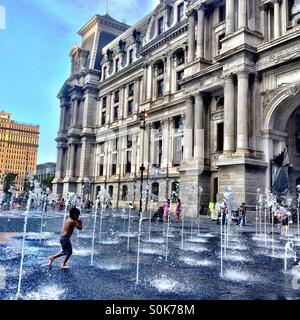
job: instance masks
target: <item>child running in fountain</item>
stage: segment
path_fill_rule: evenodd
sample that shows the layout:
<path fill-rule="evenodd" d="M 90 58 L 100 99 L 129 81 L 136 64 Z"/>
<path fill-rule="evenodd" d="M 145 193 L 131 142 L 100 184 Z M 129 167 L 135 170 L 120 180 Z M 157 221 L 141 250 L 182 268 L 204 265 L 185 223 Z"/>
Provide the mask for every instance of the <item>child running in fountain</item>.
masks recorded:
<path fill-rule="evenodd" d="M 53 261 L 60 257 L 65 256 L 60 268 L 67 269 L 70 267 L 66 264 L 72 255 L 72 245 L 70 239 L 73 233 L 75 227 L 79 230 L 82 230 L 82 221 L 79 219 L 80 213 L 79 209 L 75 208 L 71 208 L 70 212 L 70 216 L 65 223 L 63 233 L 60 239 L 61 247 L 62 247 L 62 251 L 54 255 L 49 257 L 49 261 L 48 263 L 49 267 L 52 265 Z"/>

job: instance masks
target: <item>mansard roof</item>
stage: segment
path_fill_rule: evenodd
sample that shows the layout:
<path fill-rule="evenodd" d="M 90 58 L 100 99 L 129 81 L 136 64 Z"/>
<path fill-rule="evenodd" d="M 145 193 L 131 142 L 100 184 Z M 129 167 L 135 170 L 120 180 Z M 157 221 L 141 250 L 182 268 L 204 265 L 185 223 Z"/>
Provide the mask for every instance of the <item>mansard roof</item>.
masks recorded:
<path fill-rule="evenodd" d="M 120 22 L 113 18 L 108 14 L 102 15 L 97 14 L 89 20 L 79 31 L 78 34 L 81 36 L 83 36 L 92 28 L 98 23 L 100 22 L 101 24 L 113 27 L 122 31 L 126 31 L 130 26 L 122 22 Z"/>

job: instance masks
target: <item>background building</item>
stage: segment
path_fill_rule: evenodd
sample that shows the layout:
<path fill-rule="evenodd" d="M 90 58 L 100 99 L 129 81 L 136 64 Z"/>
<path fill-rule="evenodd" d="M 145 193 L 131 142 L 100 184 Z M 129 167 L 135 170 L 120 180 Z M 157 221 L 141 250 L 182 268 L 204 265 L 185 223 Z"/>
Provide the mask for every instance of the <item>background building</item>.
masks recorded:
<path fill-rule="evenodd" d="M 39 182 L 42 183 L 42 181 L 49 177 L 54 177 L 56 172 L 56 163 L 51 163 L 51 162 L 49 163 L 41 164 L 37 165 L 36 173 L 36 177 Z"/>
<path fill-rule="evenodd" d="M 23 123 L 12 120 L 12 116 L 11 113 L 2 111 L 0 114 L 0 176 L 3 178 L 4 173 L 14 173 L 18 175 L 15 181 L 15 189 L 18 191 L 22 191 L 24 187 L 25 178 L 27 175 L 28 171 L 32 171 L 35 175 L 36 171 L 36 167 L 38 148 L 39 130 L 39 126 L 30 124 Z"/>
<path fill-rule="evenodd" d="M 300 183 L 300 110 L 299 106 L 300 88 L 300 1 L 296 0 L 189 0 L 161 0 L 156 9 L 132 27 L 125 26 L 108 16 L 95 16 L 81 29 L 82 47 L 74 46 L 71 51 L 72 73 L 59 93 L 61 118 L 58 136 L 58 157 L 54 189 L 65 195 L 69 190 L 79 193 L 85 176 L 93 183 L 94 198 L 102 186 L 108 189 L 116 206 L 127 206 L 133 199 L 134 184 L 139 191 L 140 168 L 142 161 L 145 166 L 146 181 L 152 193 L 151 205 L 158 205 L 174 191 L 179 192 L 182 201 L 189 209 L 186 214 L 198 214 L 200 202 L 206 206 L 209 201 L 223 200 L 223 195 L 226 185 L 234 189 L 234 207 L 245 201 L 247 206 L 255 206 L 257 189 L 272 188 L 274 177 L 272 177 L 273 160 L 287 148 L 289 159 L 287 170 L 290 196 L 296 197 L 296 185 Z M 147 114 L 145 131 L 140 127 L 140 115 L 144 110 Z M 103 30 L 111 35 L 111 42 L 102 36 Z M 138 193 L 134 201 L 140 201 Z"/>

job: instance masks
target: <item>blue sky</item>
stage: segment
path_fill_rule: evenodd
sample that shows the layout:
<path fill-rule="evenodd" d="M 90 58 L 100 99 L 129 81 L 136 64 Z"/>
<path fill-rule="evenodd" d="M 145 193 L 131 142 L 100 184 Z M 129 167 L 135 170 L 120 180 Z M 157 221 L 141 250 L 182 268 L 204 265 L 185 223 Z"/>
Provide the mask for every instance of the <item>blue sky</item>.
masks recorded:
<path fill-rule="evenodd" d="M 0 0 L 0 10 L 2 5 L 5 10 L 5 29 L 0 25 L 0 109 L 13 113 L 13 119 L 17 121 L 26 122 L 40 125 L 40 133 L 38 163 L 51 162 L 56 162 L 56 146 L 55 139 L 59 123 L 59 102 L 56 96 L 70 72 L 70 62 L 68 54 L 74 42 L 81 43 L 77 33 L 84 24 L 95 14 L 105 14 L 106 0 Z M 132 25 L 155 7 L 159 0 L 121 0 L 109 0 L 109 14 L 114 18 Z"/>

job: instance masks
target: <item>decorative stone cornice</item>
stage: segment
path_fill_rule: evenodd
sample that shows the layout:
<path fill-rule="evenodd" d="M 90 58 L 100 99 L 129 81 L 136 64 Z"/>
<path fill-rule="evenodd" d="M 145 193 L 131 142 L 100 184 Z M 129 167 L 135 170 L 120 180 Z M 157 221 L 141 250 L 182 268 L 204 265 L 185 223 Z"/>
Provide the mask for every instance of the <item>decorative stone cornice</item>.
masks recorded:
<path fill-rule="evenodd" d="M 99 15 L 95 15 L 78 33 L 80 36 L 84 36 L 86 34 L 98 24 L 100 24 L 104 26 L 111 27 L 113 28 L 124 32 L 125 31 L 129 28 L 129 26 L 123 23 L 117 21 L 111 18 Z"/>
<path fill-rule="evenodd" d="M 188 19 L 185 19 L 179 23 L 175 25 L 175 26 L 164 33 L 159 37 L 155 38 L 147 44 L 142 48 L 141 49 L 139 53 L 142 56 L 144 56 L 155 50 L 183 33 L 188 30 Z"/>

